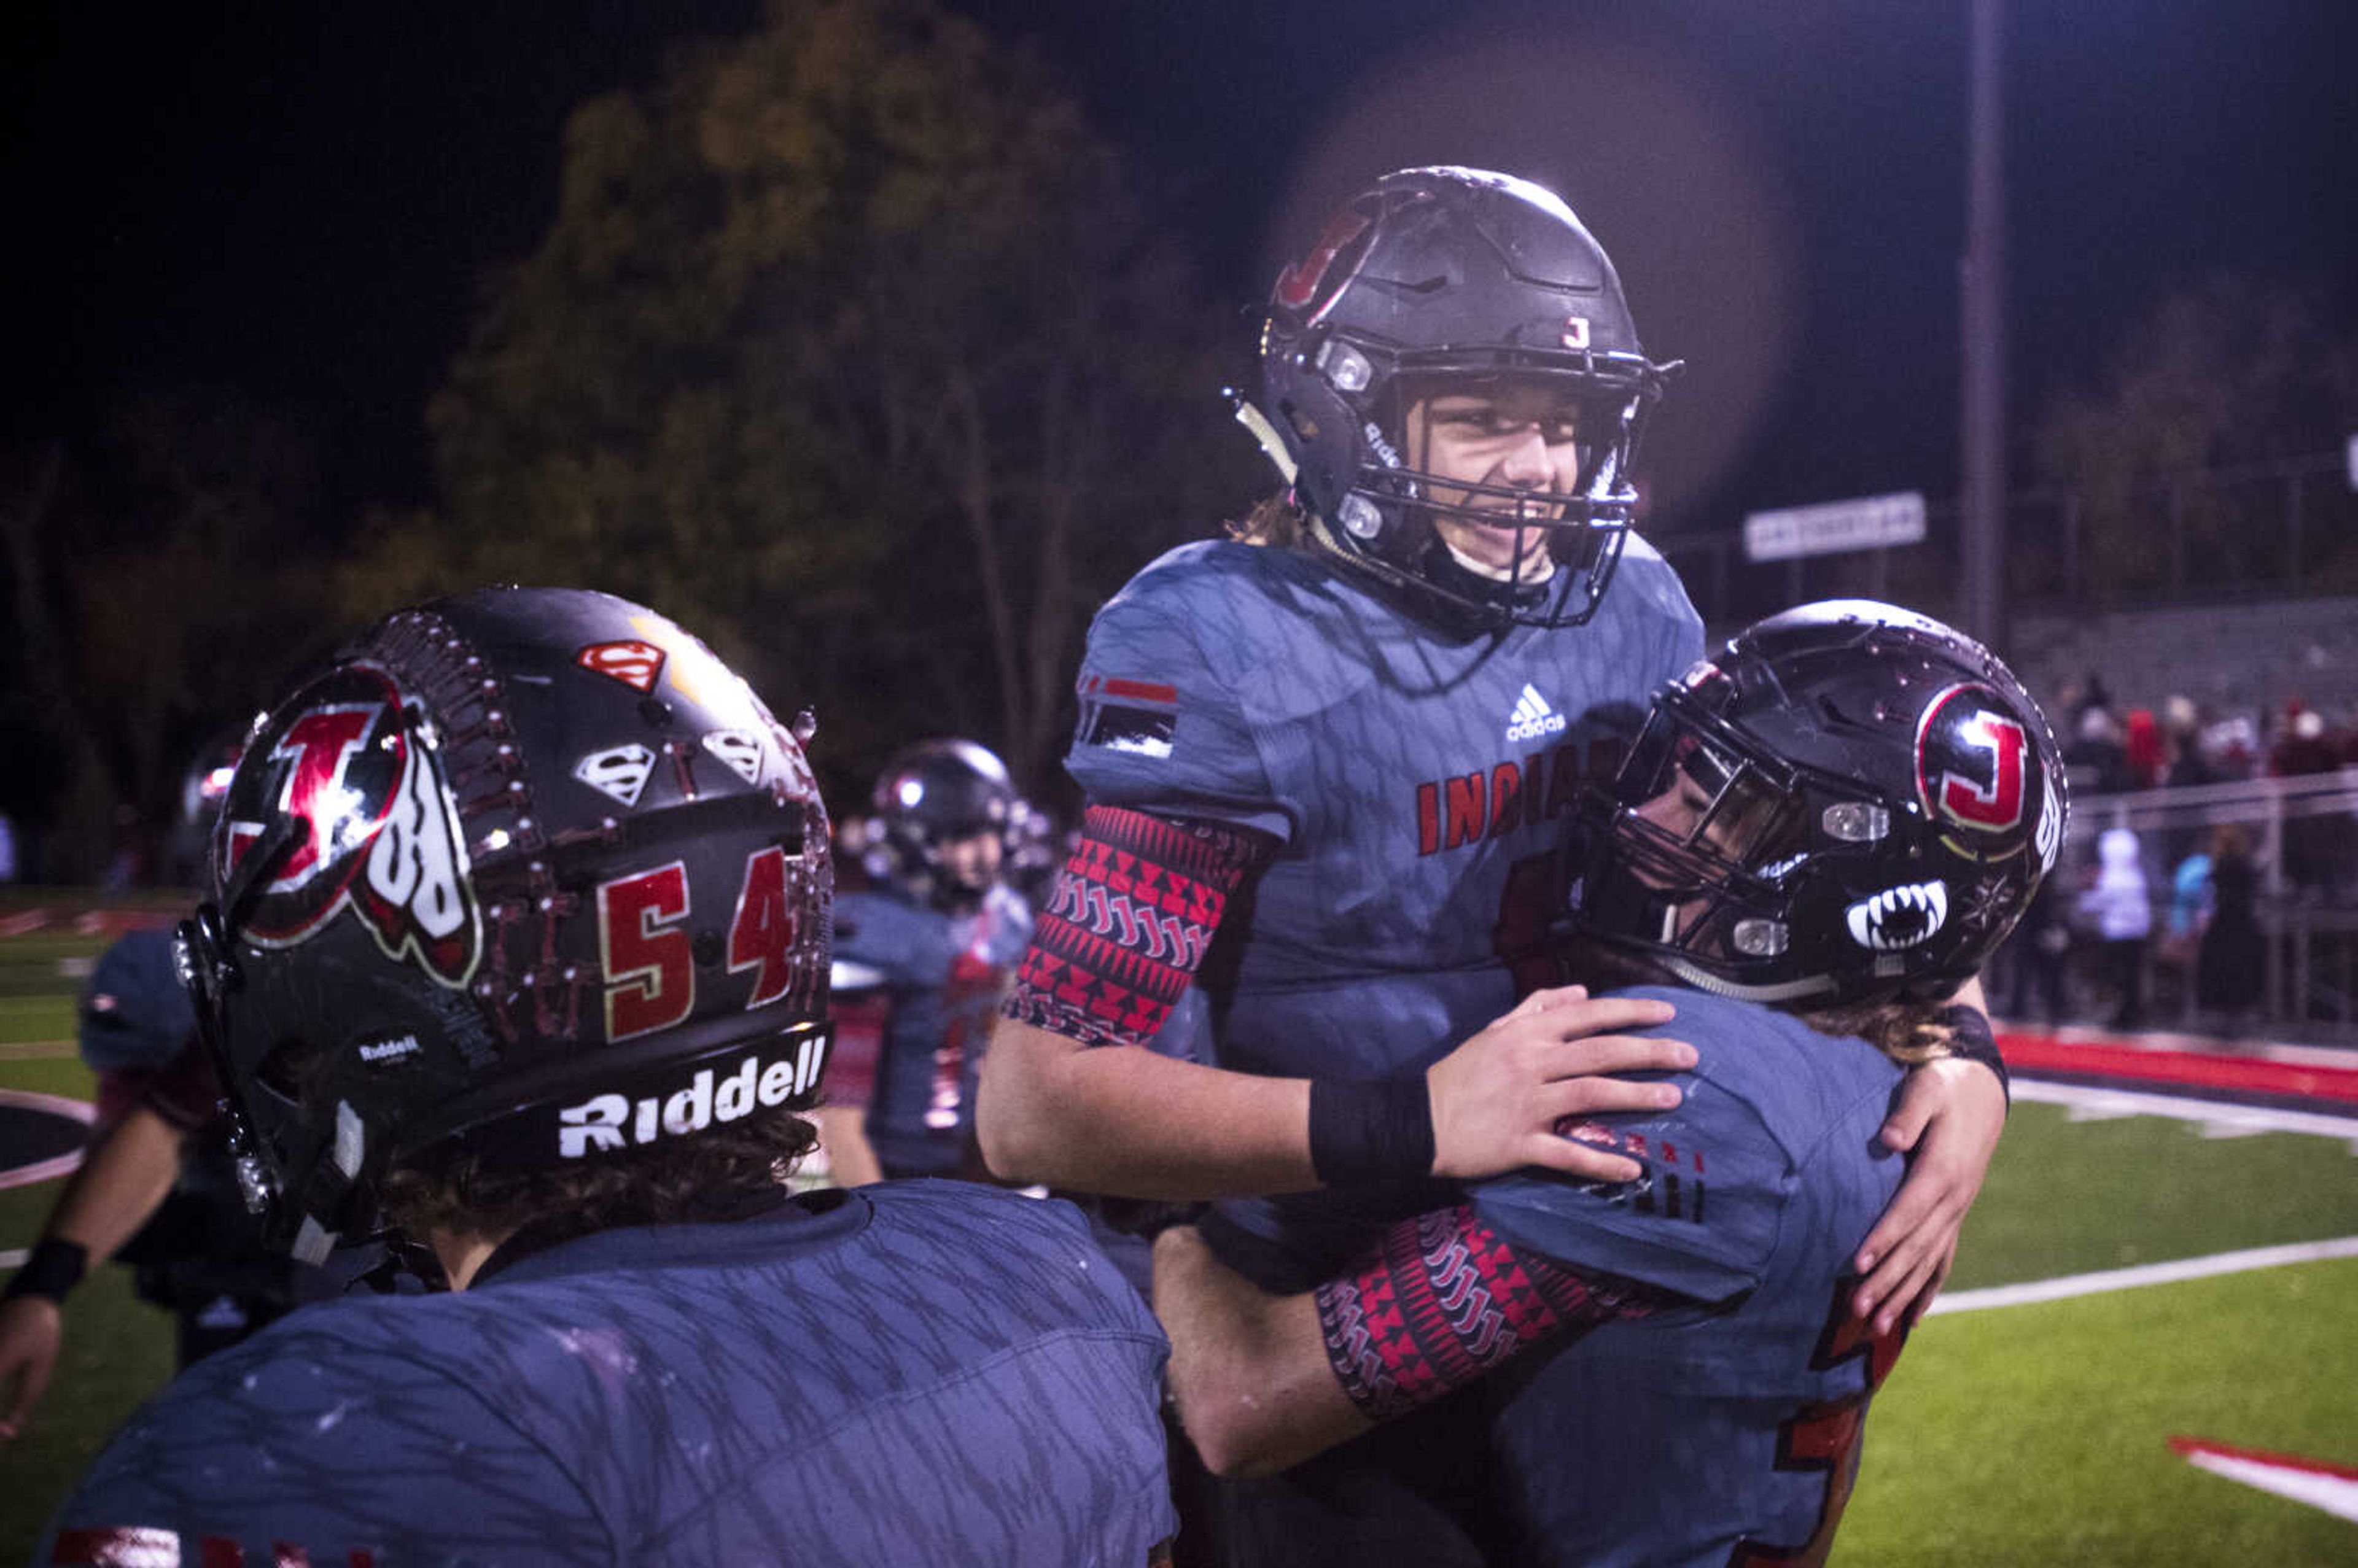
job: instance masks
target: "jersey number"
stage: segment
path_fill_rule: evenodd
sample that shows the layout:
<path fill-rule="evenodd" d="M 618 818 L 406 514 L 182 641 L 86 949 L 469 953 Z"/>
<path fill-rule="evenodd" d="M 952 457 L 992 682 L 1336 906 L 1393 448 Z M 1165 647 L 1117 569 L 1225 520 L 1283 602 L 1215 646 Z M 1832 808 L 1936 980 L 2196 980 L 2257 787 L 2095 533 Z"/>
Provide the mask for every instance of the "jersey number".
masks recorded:
<path fill-rule="evenodd" d="M 1838 1283 L 1827 1329 L 1812 1361 L 1812 1369 L 1823 1370 L 1864 1355 L 1867 1386 L 1862 1392 L 1807 1406 L 1779 1430 L 1778 1469 L 1825 1472 L 1826 1489 L 1815 1529 L 1807 1541 L 1797 1547 L 1779 1548 L 1743 1541 L 1731 1556 L 1731 1568 L 1763 1568 L 1768 1564 L 1823 1564 L 1855 1486 L 1859 1462 L 1859 1444 L 1868 1401 L 1890 1372 L 1905 1342 L 1905 1326 L 1879 1335 L 1850 1313 L 1847 1303 L 1855 1279 Z"/>

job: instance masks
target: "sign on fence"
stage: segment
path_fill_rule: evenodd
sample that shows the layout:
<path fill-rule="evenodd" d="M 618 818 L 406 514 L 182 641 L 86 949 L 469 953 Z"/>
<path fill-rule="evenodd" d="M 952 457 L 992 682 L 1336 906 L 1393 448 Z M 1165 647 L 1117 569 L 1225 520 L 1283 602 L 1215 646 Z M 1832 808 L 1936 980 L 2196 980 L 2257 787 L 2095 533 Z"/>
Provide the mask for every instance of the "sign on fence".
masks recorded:
<path fill-rule="evenodd" d="M 1926 503 L 1921 493 L 1911 492 L 1750 514 L 1745 518 L 1744 537 L 1747 557 L 1757 562 L 1919 543 L 1926 536 Z"/>

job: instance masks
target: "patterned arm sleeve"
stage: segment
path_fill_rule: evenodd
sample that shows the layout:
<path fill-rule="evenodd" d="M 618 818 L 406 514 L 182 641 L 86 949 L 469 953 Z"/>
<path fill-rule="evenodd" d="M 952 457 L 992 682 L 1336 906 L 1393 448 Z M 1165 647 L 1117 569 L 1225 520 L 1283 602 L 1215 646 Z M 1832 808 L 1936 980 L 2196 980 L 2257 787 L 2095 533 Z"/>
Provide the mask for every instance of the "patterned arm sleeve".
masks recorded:
<path fill-rule="evenodd" d="M 1357 1271 L 1322 1284 L 1314 1294 L 1328 1361 L 1347 1397 L 1371 1421 L 1390 1421 L 1444 1396 L 1530 1349 L 1568 1342 L 1611 1318 L 1642 1316 L 1682 1299 L 1675 1293 L 1570 1267 L 1505 1241 L 1466 1206 L 1419 1215 L 1393 1225 Z"/>
<path fill-rule="evenodd" d="M 1272 838 L 1231 825 L 1176 821 L 1132 809 L 1098 806 L 1084 814 L 1081 841 L 1062 870 L 1002 1010 L 1008 1017 L 1087 1044 L 1145 1044 L 1154 1038 L 1199 968 L 1233 894 L 1273 853 Z"/>

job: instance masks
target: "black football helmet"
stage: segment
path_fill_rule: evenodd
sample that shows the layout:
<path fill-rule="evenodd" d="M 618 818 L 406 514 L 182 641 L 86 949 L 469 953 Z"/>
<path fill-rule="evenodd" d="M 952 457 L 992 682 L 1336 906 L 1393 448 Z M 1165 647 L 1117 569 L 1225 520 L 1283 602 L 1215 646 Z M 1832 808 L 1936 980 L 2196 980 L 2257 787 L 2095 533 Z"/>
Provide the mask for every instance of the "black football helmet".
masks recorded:
<path fill-rule="evenodd" d="M 1674 368 L 1645 358 L 1612 263 L 1569 208 L 1551 191 L 1510 176 L 1467 168 L 1426 167 L 1388 174 L 1334 216 L 1310 252 L 1278 277 L 1262 341 L 1263 410 L 1240 404 L 1238 416 L 1258 432 L 1309 514 L 1314 543 L 1398 590 L 1412 606 L 1478 627 L 1578 625 L 1592 615 L 1610 582 L 1638 503 L 1629 466 L 1647 415 Z M 1465 503 L 1441 507 L 1418 454 L 1405 450 L 1408 405 L 1450 383 L 1510 378 L 1558 384 L 1580 400 L 1578 489 L 1541 511 L 1527 492 L 1475 485 Z M 1557 569 L 1541 582 L 1491 579 L 1455 559 L 1432 526 L 1438 512 L 1498 525 L 1483 503 L 1509 505 L 1520 522 L 1516 561 L 1544 538 Z"/>
<path fill-rule="evenodd" d="M 2058 857 L 2069 814 L 2061 756 L 2043 714 L 2016 676 L 1985 648 L 1942 623 L 1878 602 L 1843 600 L 1803 606 L 1757 623 L 1661 693 L 1611 790 L 1591 790 L 1583 806 L 1587 860 L 1572 893 L 1574 929 L 1706 991 L 1805 1009 L 1911 996 L 1934 1000 L 1972 976 L 2019 918 Z"/>
<path fill-rule="evenodd" d="M 815 1098 L 826 1060 L 831 881 L 827 817 L 798 741 L 705 645 L 660 615 L 619 599 L 579 589 L 495 589 L 439 600 L 379 622 L 296 688 L 256 729 L 231 779 L 213 836 L 208 901 L 181 930 L 182 966 L 231 1104 L 243 1179 L 274 1243 L 308 1260 L 375 1230 L 378 1182 L 395 1161 L 448 1147 L 504 1172 L 563 1169 Z"/>
<path fill-rule="evenodd" d="M 881 873 L 919 896 L 955 905 L 980 898 L 999 878 L 978 887 L 960 880 L 940 855 L 944 843 L 988 832 L 1001 838 L 1002 875 L 1027 808 L 1015 791 L 1006 767 L 996 753 L 970 740 L 950 738 L 922 741 L 899 752 L 878 777 L 871 797 Z"/>

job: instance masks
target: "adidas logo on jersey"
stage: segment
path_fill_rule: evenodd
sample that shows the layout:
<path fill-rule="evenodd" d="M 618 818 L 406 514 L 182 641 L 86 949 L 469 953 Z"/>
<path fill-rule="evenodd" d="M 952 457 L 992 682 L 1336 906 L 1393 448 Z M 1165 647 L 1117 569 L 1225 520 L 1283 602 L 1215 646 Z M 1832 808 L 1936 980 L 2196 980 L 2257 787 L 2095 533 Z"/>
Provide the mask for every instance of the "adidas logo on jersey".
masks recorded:
<path fill-rule="evenodd" d="M 1552 710 L 1535 687 L 1527 682 L 1515 706 L 1504 738 L 1510 742 L 1531 741 L 1564 731 L 1568 724 L 1564 716 Z"/>

